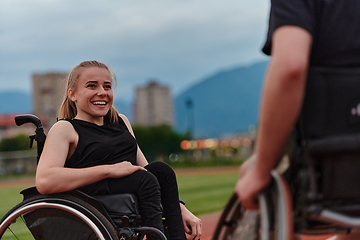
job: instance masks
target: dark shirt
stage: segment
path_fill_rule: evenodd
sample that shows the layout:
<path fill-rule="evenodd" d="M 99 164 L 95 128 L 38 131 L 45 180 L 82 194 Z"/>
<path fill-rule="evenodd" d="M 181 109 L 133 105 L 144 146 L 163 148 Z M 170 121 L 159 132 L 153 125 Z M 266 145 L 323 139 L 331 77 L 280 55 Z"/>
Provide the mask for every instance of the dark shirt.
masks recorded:
<path fill-rule="evenodd" d="M 101 126 L 89 122 L 76 119 L 67 119 L 72 125 L 78 134 L 79 138 L 76 149 L 70 158 L 65 162 L 65 167 L 76 168 L 83 168 L 95 166 L 97 165 L 112 164 L 124 161 L 128 161 L 135 165 L 136 165 L 137 146 L 136 140 L 128 130 L 125 124 L 119 116 L 119 123 L 115 124 L 106 123 L 105 125 Z"/>
<path fill-rule="evenodd" d="M 72 155 L 65 163 L 65 167 L 72 168 L 84 168 L 99 165 L 112 164 L 124 161 L 128 161 L 135 165 L 136 165 L 137 145 L 135 138 L 131 135 L 121 117 L 119 117 L 119 122 L 116 124 L 105 123 L 102 127 L 89 122 L 75 119 L 64 119 L 70 122 L 79 136 L 77 147 Z M 108 183 L 109 179 L 103 179 L 103 180 L 78 188 L 78 190 L 90 195 L 96 195 L 111 194 Z"/>
<path fill-rule="evenodd" d="M 281 26 L 289 25 L 301 27 L 309 32 L 313 38 L 313 43 L 310 62 L 311 66 L 348 67 L 356 67 L 360 66 L 360 1 L 354 0 L 272 0 L 271 5 L 268 36 L 265 44 L 263 48 L 264 53 L 270 55 L 271 53 L 272 36 L 274 31 Z"/>

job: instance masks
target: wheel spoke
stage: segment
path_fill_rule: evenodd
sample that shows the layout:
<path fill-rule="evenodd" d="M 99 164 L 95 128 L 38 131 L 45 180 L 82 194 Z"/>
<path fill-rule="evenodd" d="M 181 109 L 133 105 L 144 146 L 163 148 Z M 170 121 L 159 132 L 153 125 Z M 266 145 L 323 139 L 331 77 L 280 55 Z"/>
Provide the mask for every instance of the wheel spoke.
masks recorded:
<path fill-rule="evenodd" d="M 12 231 L 10 227 L 6 228 L 9 229 L 9 230 L 13 235 L 15 238 L 19 240 L 15 233 Z"/>

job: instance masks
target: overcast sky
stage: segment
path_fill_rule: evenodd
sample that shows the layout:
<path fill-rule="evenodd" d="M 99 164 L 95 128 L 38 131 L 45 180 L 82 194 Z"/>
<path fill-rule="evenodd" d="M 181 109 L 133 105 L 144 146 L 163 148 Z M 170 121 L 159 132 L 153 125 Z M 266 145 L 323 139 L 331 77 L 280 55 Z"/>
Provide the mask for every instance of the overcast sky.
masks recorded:
<path fill-rule="evenodd" d="M 32 73 L 59 72 L 68 72 L 72 67 L 85 60 L 98 60 L 108 64 L 118 77 L 116 98 L 132 102 L 135 87 L 143 85 L 150 79 L 155 79 L 171 88 L 175 96 L 202 79 L 220 70 L 230 69 L 237 66 L 246 65 L 265 59 L 261 51 L 266 35 L 270 0 L 0 0 L 0 91 L 19 90 L 31 93 L 31 77 Z"/>

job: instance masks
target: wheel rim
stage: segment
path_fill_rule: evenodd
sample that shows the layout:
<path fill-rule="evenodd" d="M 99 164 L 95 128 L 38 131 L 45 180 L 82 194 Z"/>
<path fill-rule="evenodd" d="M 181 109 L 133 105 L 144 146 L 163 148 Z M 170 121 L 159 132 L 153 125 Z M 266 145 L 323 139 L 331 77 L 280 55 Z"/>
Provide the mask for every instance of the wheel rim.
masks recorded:
<path fill-rule="evenodd" d="M 105 238 L 98 227 L 85 215 L 79 211 L 73 208 L 61 204 L 53 203 L 39 202 L 41 203 L 35 203 L 27 205 L 17 209 L 8 216 L 1 222 L 0 227 L 0 235 L 1 239 L 34 239 L 23 217 L 23 214 L 29 213 L 39 209 L 56 209 L 70 213 L 74 215 L 82 221 L 86 223 L 89 228 L 95 233 L 98 239 L 105 240 Z"/>

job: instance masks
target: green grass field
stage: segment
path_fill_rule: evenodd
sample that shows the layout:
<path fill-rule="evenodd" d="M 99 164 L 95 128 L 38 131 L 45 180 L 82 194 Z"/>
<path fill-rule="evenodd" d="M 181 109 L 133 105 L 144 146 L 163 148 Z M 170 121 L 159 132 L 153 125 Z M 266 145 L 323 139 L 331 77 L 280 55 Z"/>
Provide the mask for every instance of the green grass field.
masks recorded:
<path fill-rule="evenodd" d="M 177 177 L 178 181 L 180 197 L 186 202 L 187 208 L 197 216 L 204 214 L 221 211 L 224 207 L 234 190 L 235 185 L 238 178 L 238 174 L 218 174 L 216 175 L 183 175 Z M 22 201 L 22 196 L 19 192 L 28 186 L 24 186 L 22 187 L 4 187 L 0 188 L 0 218 L 2 218 L 9 210 Z M 21 220 L 18 220 L 12 228 L 19 236 L 23 235 L 20 239 L 32 240 L 33 238 L 27 229 L 23 224 Z M 6 240 L 15 239 L 11 232 L 7 231 L 2 239 Z"/>
<path fill-rule="evenodd" d="M 180 197 L 185 201 L 188 209 L 196 215 L 206 214 L 219 211 L 223 208 L 233 192 L 236 182 L 238 178 L 238 174 L 219 174 L 217 175 L 186 175 L 177 177 L 178 181 Z M 17 204 L 22 201 L 22 196 L 19 192 L 27 186 L 22 187 L 6 187 L 0 188 L 0 218 L 4 216 L 4 214 Z"/>
<path fill-rule="evenodd" d="M 236 182 L 238 178 L 238 174 L 220 174 L 216 175 L 202 175 L 178 176 L 178 181 L 180 198 L 182 198 L 186 203 L 187 208 L 196 215 L 206 214 L 222 210 L 230 197 L 233 194 Z"/>
<path fill-rule="evenodd" d="M 5 214 L 7 212 L 13 207 L 22 201 L 22 196 L 20 193 L 21 190 L 25 188 L 26 187 L 3 187 L 5 188 L 0 188 L 0 218 L 2 218 Z"/>
<path fill-rule="evenodd" d="M 22 196 L 19 192 L 25 187 L 2 187 L 4 188 L 0 188 L 0 218 L 1 218 L 11 209 L 16 205 L 22 201 Z M 23 224 L 19 221 L 17 221 L 11 228 L 16 231 L 18 239 L 30 240 L 35 239 L 30 236 L 31 235 L 27 229 L 23 227 Z M 1 239 L 8 240 L 15 239 L 15 237 L 10 233 L 12 232 L 7 231 Z"/>

